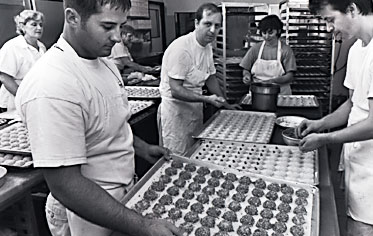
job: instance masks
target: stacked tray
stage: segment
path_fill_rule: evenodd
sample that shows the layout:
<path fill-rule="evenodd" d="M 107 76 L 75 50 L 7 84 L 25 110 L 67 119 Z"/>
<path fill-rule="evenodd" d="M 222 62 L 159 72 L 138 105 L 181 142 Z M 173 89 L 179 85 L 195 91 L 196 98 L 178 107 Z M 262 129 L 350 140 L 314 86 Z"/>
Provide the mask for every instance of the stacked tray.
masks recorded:
<path fill-rule="evenodd" d="M 123 203 L 130 208 L 149 218 L 160 218 L 168 220 L 186 231 L 191 235 L 201 236 L 210 235 L 310 235 L 314 236 L 318 235 L 319 214 L 319 196 L 318 189 L 309 185 L 279 180 L 250 173 L 245 173 L 204 162 L 178 157 L 174 157 L 172 162 L 159 161 L 135 186 L 126 196 Z"/>
<path fill-rule="evenodd" d="M 131 110 L 132 115 L 136 114 L 146 109 L 154 104 L 154 102 L 152 101 L 142 101 L 134 100 L 130 100 L 129 103 Z"/>
<path fill-rule="evenodd" d="M 313 95 L 278 95 L 277 106 L 280 107 L 319 107 L 319 104 L 316 97 Z M 250 92 L 243 97 L 243 98 L 240 103 L 240 104 L 245 105 L 251 105 L 252 101 L 252 97 Z"/>
<path fill-rule="evenodd" d="M 0 152 L 3 153 L 9 153 L 21 155 L 30 155 L 31 153 L 31 149 L 29 141 L 28 134 L 27 130 L 23 123 L 21 123 L 17 122 L 0 130 Z"/>
<path fill-rule="evenodd" d="M 7 153 L 0 153 L 0 166 L 14 167 L 25 168 L 32 166 L 33 163 L 32 158 L 30 155 L 28 156 L 19 155 L 15 154 Z"/>
<path fill-rule="evenodd" d="M 273 130 L 276 117 L 274 113 L 255 112 L 243 111 L 221 110 L 214 114 L 204 126 L 203 130 L 199 134 L 193 137 L 197 138 L 208 139 L 223 140 L 238 141 L 243 142 L 266 143 L 270 142 L 271 135 Z"/>
<path fill-rule="evenodd" d="M 159 99 L 160 97 L 159 87 L 154 87 L 138 86 L 126 86 L 125 89 L 127 93 L 129 99 Z"/>
<path fill-rule="evenodd" d="M 202 140 L 201 142 L 196 144 L 193 153 L 189 156 L 193 159 L 210 162 L 219 165 L 243 171 L 251 172 L 284 180 L 303 183 L 315 185 L 318 184 L 318 153 L 315 151 L 304 153 L 300 151 L 298 147 L 283 146 L 277 145 L 259 144 L 232 142 L 226 141 Z"/>

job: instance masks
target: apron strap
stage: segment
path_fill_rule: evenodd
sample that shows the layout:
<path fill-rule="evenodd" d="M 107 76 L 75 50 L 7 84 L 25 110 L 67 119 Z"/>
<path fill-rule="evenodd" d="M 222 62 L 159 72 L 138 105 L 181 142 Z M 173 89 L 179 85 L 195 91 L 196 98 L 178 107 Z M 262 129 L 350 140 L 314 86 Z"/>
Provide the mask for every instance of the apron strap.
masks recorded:
<path fill-rule="evenodd" d="M 264 40 L 260 48 L 258 55 L 258 59 L 261 59 L 265 44 L 265 42 Z"/>
<path fill-rule="evenodd" d="M 278 40 L 277 55 L 277 62 L 278 60 L 281 64 L 281 42 L 282 41 Z"/>

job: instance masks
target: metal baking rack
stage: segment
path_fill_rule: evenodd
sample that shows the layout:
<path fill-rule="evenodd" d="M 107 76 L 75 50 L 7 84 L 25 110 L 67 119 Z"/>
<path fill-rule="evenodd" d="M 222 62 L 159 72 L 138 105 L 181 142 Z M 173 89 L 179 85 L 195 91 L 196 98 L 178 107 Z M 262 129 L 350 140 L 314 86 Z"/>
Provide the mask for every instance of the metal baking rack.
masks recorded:
<path fill-rule="evenodd" d="M 193 199 L 189 200 L 189 206 L 185 209 L 181 209 L 182 215 L 179 219 L 172 220 L 169 215 L 170 210 L 175 207 L 175 203 L 177 199 L 181 199 L 184 192 L 197 174 L 196 172 L 191 172 L 191 179 L 187 180 L 184 187 L 179 187 L 179 192 L 176 196 L 172 196 L 171 203 L 164 205 L 166 212 L 159 215 L 152 212 L 155 205 L 160 203 L 159 200 L 162 196 L 167 195 L 167 189 L 174 186 L 173 182 L 179 179 L 179 175 L 183 169 L 188 164 L 192 164 L 198 169 L 202 167 L 206 167 L 211 171 L 215 170 L 222 171 L 223 175 L 234 174 L 239 179 L 245 176 L 249 177 L 251 181 L 249 188 L 249 193 L 245 194 L 246 200 L 241 203 L 242 209 L 236 212 L 238 220 L 247 214 L 244 209 L 248 204 L 248 199 L 253 196 L 251 191 L 255 188 L 254 183 L 259 180 L 265 181 L 266 185 L 273 184 L 285 185 L 296 190 L 302 189 L 306 190 L 309 194 L 307 198 L 305 221 L 302 227 L 306 236 L 319 236 L 320 207 L 319 192 L 317 187 L 309 185 L 291 182 L 263 176 L 252 173 L 243 173 L 231 168 L 227 168 L 210 163 L 177 156 L 172 156 L 172 161 L 170 162 L 163 159 L 159 160 L 147 173 L 128 193 L 123 200 L 123 204 L 132 209 L 139 211 L 140 214 L 150 217 L 157 217 L 168 220 L 180 227 L 185 221 L 185 215 L 192 211 L 190 207 L 192 204 L 197 202 L 196 198 L 203 191 L 197 190 Z M 166 169 L 170 168 L 173 160 L 183 164 L 182 168 L 178 169 L 176 174 L 171 177 L 170 183 L 165 183 L 165 188 L 161 192 L 157 192 L 157 197 L 153 200 L 149 201 L 149 206 L 145 209 L 136 209 L 136 206 L 139 202 L 144 201 L 144 193 L 156 182 L 160 181 L 160 177 L 166 175 Z M 294 210 L 296 206 L 295 201 L 296 195 L 290 204 L 292 210 L 288 213 L 289 219 L 286 224 L 287 229 L 284 235 L 290 235 L 290 229 L 294 224 L 291 219 L 295 216 Z M 218 197 L 217 190 L 214 194 L 210 195 L 208 203 L 203 204 L 203 212 L 197 215 L 201 219 L 206 216 L 206 210 L 212 206 L 212 200 Z M 233 195 L 237 190 L 229 190 L 229 195 L 225 198 L 224 207 L 220 210 L 227 213 L 229 202 L 233 202 Z M 223 220 L 222 214 L 215 219 L 215 226 L 210 228 L 211 236 L 219 230 L 217 224 Z M 189 235 L 194 235 L 197 228 L 201 226 L 200 220 L 192 224 L 193 228 Z M 257 222 L 261 217 L 257 215 L 253 216 L 255 223 L 250 228 L 253 233 L 257 228 Z M 229 235 L 237 235 L 237 230 L 242 223 L 237 222 L 233 222 L 234 231 Z M 262 204 L 265 200 L 265 196 L 260 197 L 260 204 L 257 208 L 259 213 L 264 209 Z M 238 181 L 233 181 L 234 189 L 239 185 Z M 206 182 L 200 184 L 201 189 L 207 186 Z M 280 201 L 280 196 L 275 201 L 277 207 Z M 268 229 L 267 232 L 269 236 L 274 229 Z M 224 176 L 220 181 L 220 185 L 225 181 Z M 279 210 L 273 210 L 274 215 L 278 214 Z M 265 188 L 264 193 L 269 192 Z M 205 177 L 210 178 L 208 173 Z M 218 190 L 221 186 L 215 188 Z"/>
<path fill-rule="evenodd" d="M 125 89 L 127 93 L 128 98 L 131 99 L 148 99 L 146 100 L 153 99 L 160 99 L 161 97 L 158 87 L 154 87 L 138 86 L 125 86 Z"/>
<path fill-rule="evenodd" d="M 270 141 L 275 122 L 276 116 L 274 113 L 244 111 L 223 110 L 219 110 L 205 123 L 201 131 L 192 137 L 196 138 L 205 139 L 238 141 L 243 142 L 266 143 Z"/>
<path fill-rule="evenodd" d="M 191 149 L 187 155 L 192 159 L 195 159 L 208 162 L 242 171 L 246 171 L 289 181 L 297 182 L 314 185 L 319 184 L 319 171 L 318 152 L 314 151 L 305 153 L 300 151 L 298 147 L 294 147 L 279 145 L 259 144 L 236 142 L 209 140 L 199 140 Z"/>
<path fill-rule="evenodd" d="M 278 95 L 277 104 L 278 107 L 300 107 L 298 108 L 305 107 L 319 107 L 319 104 L 315 95 Z M 251 93 L 247 93 L 239 102 L 240 105 L 251 105 L 252 103 L 252 97 Z"/>

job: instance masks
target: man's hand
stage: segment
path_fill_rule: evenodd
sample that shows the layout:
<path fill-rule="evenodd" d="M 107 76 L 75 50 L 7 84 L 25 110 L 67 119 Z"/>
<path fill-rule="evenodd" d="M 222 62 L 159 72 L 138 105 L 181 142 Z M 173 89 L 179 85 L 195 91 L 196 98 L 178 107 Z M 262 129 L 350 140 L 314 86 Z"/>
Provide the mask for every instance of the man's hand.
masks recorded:
<path fill-rule="evenodd" d="M 233 110 L 242 110 L 242 107 L 238 104 L 232 104 L 226 103 L 222 106 L 226 109 Z"/>
<path fill-rule="evenodd" d="M 151 219 L 143 226 L 147 227 L 146 226 L 148 227 L 147 235 L 152 236 L 181 236 L 186 235 L 186 233 L 169 222 L 164 220 L 156 219 Z"/>
<path fill-rule="evenodd" d="M 322 127 L 322 123 L 321 120 L 312 120 L 304 119 L 295 130 L 298 137 L 302 137 L 301 138 L 306 136 L 310 133 L 313 132 L 317 132 L 321 131 Z"/>
<path fill-rule="evenodd" d="M 207 102 L 215 106 L 216 107 L 221 108 L 219 107 L 225 106 L 223 105 L 227 102 L 226 101 L 223 97 L 218 96 L 214 94 L 213 95 L 207 96 Z"/>
<path fill-rule="evenodd" d="M 299 147 L 301 151 L 306 152 L 314 150 L 318 148 L 327 143 L 327 134 L 319 134 L 313 133 L 308 135 L 301 140 L 299 144 Z"/>
<path fill-rule="evenodd" d="M 144 148 L 144 152 L 142 157 L 150 163 L 153 164 L 157 162 L 157 160 L 163 157 L 167 160 L 171 159 L 170 158 L 171 151 L 168 149 L 167 148 L 156 145 L 152 145 L 148 144 L 148 146 Z"/>

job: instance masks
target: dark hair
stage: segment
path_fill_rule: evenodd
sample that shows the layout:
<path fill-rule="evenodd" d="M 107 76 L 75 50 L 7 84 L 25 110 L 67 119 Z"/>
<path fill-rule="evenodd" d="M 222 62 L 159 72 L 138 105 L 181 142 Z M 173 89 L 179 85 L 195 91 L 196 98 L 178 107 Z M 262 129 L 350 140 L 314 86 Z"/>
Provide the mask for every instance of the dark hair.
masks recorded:
<path fill-rule="evenodd" d="M 211 3 L 205 3 L 201 5 L 197 10 L 196 14 L 196 18 L 198 22 L 202 19 L 203 15 L 203 13 L 206 9 L 206 11 L 211 11 L 213 13 L 220 13 L 221 11 L 215 4 Z"/>
<path fill-rule="evenodd" d="M 329 5 L 335 10 L 345 13 L 347 12 L 348 8 L 352 3 L 356 4 L 357 8 L 360 10 L 362 15 L 367 15 L 373 13 L 373 1 L 371 0 L 309 0 L 309 8 L 311 12 L 311 13 L 316 14 L 321 10 L 327 5 Z"/>
<path fill-rule="evenodd" d="M 121 28 L 121 32 L 124 34 L 131 33 L 133 34 L 135 31 L 135 30 L 132 26 L 128 25 L 123 25 Z"/>
<path fill-rule="evenodd" d="M 260 31 L 260 33 L 266 32 L 269 30 L 277 30 L 277 36 L 280 37 L 283 30 L 283 24 L 277 15 L 269 15 L 265 17 L 259 22 L 258 28 Z"/>
<path fill-rule="evenodd" d="M 120 9 L 124 12 L 129 10 L 131 7 L 131 1 L 129 0 L 64 0 L 64 8 L 72 8 L 76 10 L 81 17 L 82 18 L 82 22 L 85 23 L 91 15 L 98 13 L 99 13 L 100 9 L 100 7 L 104 6 L 108 4 L 112 7 L 110 8 Z"/>

